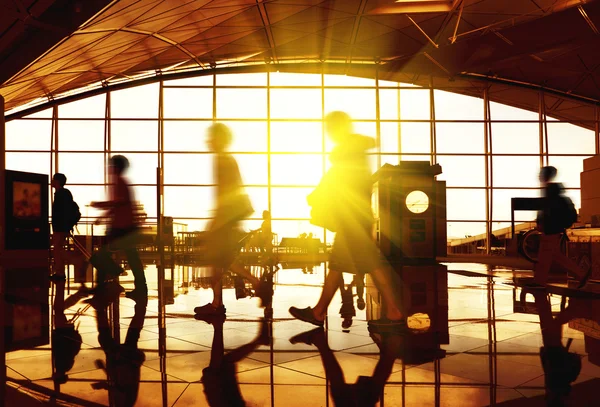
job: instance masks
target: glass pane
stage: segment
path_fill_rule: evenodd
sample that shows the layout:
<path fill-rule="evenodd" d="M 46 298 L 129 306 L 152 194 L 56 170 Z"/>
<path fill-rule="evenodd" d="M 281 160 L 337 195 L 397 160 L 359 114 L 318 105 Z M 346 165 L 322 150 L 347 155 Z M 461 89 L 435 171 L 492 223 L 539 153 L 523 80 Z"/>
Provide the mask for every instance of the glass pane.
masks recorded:
<path fill-rule="evenodd" d="M 539 113 L 533 112 L 518 108 L 494 102 L 490 102 L 490 116 L 491 120 L 526 120 L 539 121 Z"/>
<path fill-rule="evenodd" d="M 177 228 L 177 230 L 184 231 L 192 232 L 197 231 L 204 231 L 208 229 L 209 220 L 183 218 L 177 217 L 179 218 L 174 218 L 174 223 Z"/>
<path fill-rule="evenodd" d="M 430 123 L 401 123 L 401 139 L 402 153 L 411 153 L 428 154 L 431 152 L 430 127 Z"/>
<path fill-rule="evenodd" d="M 36 118 L 39 119 L 51 119 L 53 114 L 53 110 L 52 108 L 48 108 L 48 109 L 43 110 L 29 115 L 24 117 L 24 119 Z"/>
<path fill-rule="evenodd" d="M 268 152 L 268 137 L 267 122 L 265 121 L 257 122 L 229 121 L 223 123 L 230 127 L 230 128 L 233 133 L 233 141 L 229 148 L 229 151 L 234 152 Z"/>
<path fill-rule="evenodd" d="M 163 180 L 165 184 L 187 184 L 191 185 L 204 184 L 214 184 L 213 171 L 213 158 L 211 154 L 170 154 L 166 153 L 164 157 Z"/>
<path fill-rule="evenodd" d="M 414 90 L 410 89 L 402 89 L 400 92 L 400 111 L 401 109 L 400 119 L 405 120 L 430 120 L 431 116 L 430 111 L 430 99 L 429 90 L 417 89 Z"/>
<path fill-rule="evenodd" d="M 255 212 L 249 217 L 254 218 L 262 218 L 262 213 L 264 210 L 268 210 L 269 206 L 268 197 L 268 188 L 264 187 L 248 187 L 244 189 L 248 195 L 252 203 L 253 208 Z M 256 228 L 260 227 L 259 223 Z"/>
<path fill-rule="evenodd" d="M 569 123 L 547 123 L 548 135 L 548 152 L 551 154 L 595 154 L 595 132 Z"/>
<path fill-rule="evenodd" d="M 239 73 L 237 74 L 221 74 L 216 76 L 217 86 L 267 86 L 267 73 Z"/>
<path fill-rule="evenodd" d="M 58 118 L 100 118 L 104 119 L 106 114 L 106 94 L 101 94 L 103 95 L 94 96 L 69 103 L 63 104 L 58 106 Z"/>
<path fill-rule="evenodd" d="M 498 187 L 531 187 L 535 188 L 539 187 L 539 181 L 540 161 L 538 157 L 517 157 L 503 156 L 501 157 L 493 157 L 492 161 L 493 165 L 493 186 Z"/>
<path fill-rule="evenodd" d="M 272 89 L 270 105 L 271 109 L 271 118 L 278 119 L 321 119 L 323 114 L 322 110 L 321 89 Z"/>
<path fill-rule="evenodd" d="M 319 74 L 286 73 L 282 72 L 276 72 L 270 74 L 270 86 L 321 86 L 321 75 Z"/>
<path fill-rule="evenodd" d="M 565 195 L 569 197 L 573 202 L 576 209 L 580 210 L 581 206 L 581 194 L 580 190 L 565 190 Z"/>
<path fill-rule="evenodd" d="M 442 168 L 442 174 L 438 176 L 438 180 L 445 180 L 448 187 L 485 187 L 485 158 L 482 156 L 438 156 L 437 159 Z"/>
<path fill-rule="evenodd" d="M 399 134 L 401 127 L 401 123 L 380 123 L 380 138 L 381 152 L 387 152 L 396 153 L 400 152 L 399 147 Z"/>
<path fill-rule="evenodd" d="M 237 162 L 239 167 L 243 183 L 247 185 L 268 185 L 268 162 L 266 154 L 255 155 L 241 154 L 235 154 L 233 155 Z"/>
<path fill-rule="evenodd" d="M 431 158 L 433 158 L 429 155 L 408 154 L 405 154 L 401 155 L 401 160 L 404 161 L 420 161 L 431 162 Z"/>
<path fill-rule="evenodd" d="M 158 153 L 131 153 L 125 155 L 128 160 L 130 165 L 125 175 L 132 184 L 156 184 L 157 179 Z"/>
<path fill-rule="evenodd" d="M 540 154 L 539 135 L 539 124 L 535 123 L 492 123 L 492 152 L 496 154 Z"/>
<path fill-rule="evenodd" d="M 323 174 L 323 159 L 321 155 L 273 155 L 271 158 L 271 181 L 273 185 L 317 185 Z"/>
<path fill-rule="evenodd" d="M 394 165 L 399 165 L 401 157 L 400 155 L 382 155 L 381 158 L 381 165 L 389 164 Z"/>
<path fill-rule="evenodd" d="M 30 120 L 22 119 L 20 120 L 14 120 L 6 122 L 6 150 L 12 150 L 47 151 L 51 149 L 52 120 Z"/>
<path fill-rule="evenodd" d="M 566 188 L 580 188 L 580 176 L 583 171 L 583 160 L 589 157 L 569 157 L 549 156 L 549 165 L 556 167 L 558 171 L 556 182 L 563 183 Z"/>
<path fill-rule="evenodd" d="M 252 118 L 267 119 L 267 89 L 217 89 L 217 117 L 225 119 L 230 118 Z"/>
<path fill-rule="evenodd" d="M 396 87 L 400 85 L 398 82 L 383 80 L 380 79 L 378 84 L 380 88 L 381 87 Z"/>
<path fill-rule="evenodd" d="M 271 122 L 271 152 L 322 152 L 322 126 L 321 122 Z"/>
<path fill-rule="evenodd" d="M 450 240 L 453 245 L 452 240 L 469 238 L 470 237 L 482 235 L 486 233 L 486 224 L 481 222 L 448 222 L 447 226 L 447 230 L 448 240 Z M 455 244 L 459 242 L 453 243 Z"/>
<path fill-rule="evenodd" d="M 325 114 L 334 111 L 343 111 L 347 113 L 354 119 L 376 119 L 376 97 L 375 90 L 363 89 L 325 89 Z"/>
<path fill-rule="evenodd" d="M 209 75 L 205 75 L 192 77 L 188 78 L 180 79 L 165 81 L 164 83 L 164 87 L 171 86 L 213 86 L 213 75 L 211 74 Z"/>
<path fill-rule="evenodd" d="M 206 129 L 213 123 L 209 121 L 164 121 L 164 151 L 183 151 L 204 152 L 208 151 L 206 143 Z"/>
<path fill-rule="evenodd" d="M 7 152 L 5 156 L 6 160 L 5 168 L 9 170 L 38 173 L 39 174 L 49 174 L 50 170 L 50 163 L 51 157 L 50 153 L 13 153 Z"/>
<path fill-rule="evenodd" d="M 164 118 L 213 118 L 213 89 L 199 88 L 195 89 L 191 88 L 168 88 L 163 90 Z"/>
<path fill-rule="evenodd" d="M 159 83 L 155 83 L 117 91 L 111 92 L 111 118 L 158 118 Z"/>
<path fill-rule="evenodd" d="M 353 76 L 341 75 L 328 74 L 324 76 L 324 86 L 333 86 L 356 87 L 375 87 L 375 79 L 355 77 Z"/>
<path fill-rule="evenodd" d="M 104 184 L 104 153 L 59 153 L 58 158 L 58 170 L 66 175 L 69 183 L 75 184 L 79 183 L 100 184 Z"/>
<path fill-rule="evenodd" d="M 484 120 L 484 106 L 483 99 L 459 94 L 440 90 L 434 90 L 435 114 L 436 120 Z"/>
<path fill-rule="evenodd" d="M 133 197 L 134 201 L 139 202 L 142 206 L 143 212 L 144 210 L 147 215 L 149 217 L 154 219 L 149 221 L 156 223 L 157 211 L 157 188 L 153 186 L 132 186 L 133 193 Z M 169 216 L 168 213 L 164 215 Z"/>
<path fill-rule="evenodd" d="M 292 238 L 298 237 L 303 234 L 309 235 L 312 232 L 313 238 L 317 238 L 323 241 L 324 237 L 324 232 L 323 228 L 318 227 L 305 220 L 292 221 L 274 220 L 272 223 L 272 228 L 273 232 L 278 234 L 279 242 L 283 237 Z"/>
<path fill-rule="evenodd" d="M 272 206 L 272 218 L 301 218 L 310 219 L 310 208 L 307 203 L 306 198 L 315 188 L 272 188 L 271 192 Z"/>
<path fill-rule="evenodd" d="M 541 197 L 540 189 L 523 189 L 519 190 L 501 189 L 503 190 L 495 189 L 492 192 L 493 205 L 492 210 L 492 216 L 494 221 L 499 222 L 510 222 L 511 218 L 511 198 L 526 198 Z M 526 222 L 535 221 L 537 216 L 537 211 L 515 211 L 515 220 L 518 222 Z"/>
<path fill-rule="evenodd" d="M 158 121 L 119 121 L 113 120 L 111 123 L 111 147 L 112 151 L 157 151 L 158 147 Z"/>
<path fill-rule="evenodd" d="M 209 218 L 213 216 L 215 187 L 171 186 L 164 186 L 164 212 L 166 216 L 200 218 L 204 217 Z"/>
<path fill-rule="evenodd" d="M 107 199 L 104 185 L 96 186 L 80 186 L 68 185 L 72 181 L 68 175 L 67 189 L 68 187 L 73 196 L 74 201 L 79 205 L 83 221 L 89 221 L 91 222 L 96 218 L 104 215 L 104 211 L 93 208 L 89 206 L 90 203 L 96 201 L 104 201 Z M 96 235 L 96 230 L 93 231 Z"/>
<path fill-rule="evenodd" d="M 105 121 L 92 121 L 60 120 L 58 123 L 58 142 L 59 150 L 82 151 L 104 151 L 104 143 Z"/>
<path fill-rule="evenodd" d="M 380 89 L 379 93 L 380 101 L 380 119 L 385 120 L 396 120 L 400 119 L 399 102 L 399 94 L 400 90 L 392 89 Z"/>
<path fill-rule="evenodd" d="M 477 153 L 481 154 L 485 153 L 484 139 L 485 139 L 484 130 L 485 132 L 484 124 L 474 123 L 436 123 L 436 147 L 438 153 Z"/>
<path fill-rule="evenodd" d="M 469 189 L 447 189 L 447 219 L 451 221 L 472 220 L 478 220 L 485 221 L 486 217 L 485 198 L 485 190 Z"/>

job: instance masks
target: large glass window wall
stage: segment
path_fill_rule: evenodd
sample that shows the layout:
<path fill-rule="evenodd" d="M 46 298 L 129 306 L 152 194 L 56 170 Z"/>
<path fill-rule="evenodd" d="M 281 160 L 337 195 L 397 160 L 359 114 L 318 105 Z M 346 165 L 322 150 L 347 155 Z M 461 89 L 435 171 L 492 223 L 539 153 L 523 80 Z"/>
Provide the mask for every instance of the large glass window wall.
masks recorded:
<path fill-rule="evenodd" d="M 377 147 L 370 152 L 373 171 L 387 163 L 397 164 L 401 160 L 424 160 L 441 164 L 447 187 L 448 238 L 453 240 L 488 233 L 506 226 L 510 219 L 510 197 L 539 195 L 538 171 L 541 165 L 554 165 L 576 206 L 580 205 L 579 180 L 583 160 L 598 151 L 598 138 L 591 123 L 573 124 L 546 117 L 543 96 L 540 92 L 540 112 L 530 112 L 489 101 L 486 88 L 469 89 L 470 97 L 440 89 L 421 88 L 408 84 L 338 75 L 266 73 L 215 74 L 159 82 L 115 91 L 52 107 L 29 116 L 6 122 L 6 168 L 50 174 L 58 171 L 66 174 L 72 191 L 86 219 L 92 221 L 100 214 L 84 204 L 104 197 L 107 177 L 104 164 L 112 154 L 125 154 L 131 162 L 130 178 L 136 195 L 150 218 L 156 217 L 156 168 L 162 165 L 164 173 L 164 214 L 187 226 L 187 230 L 202 230 L 212 215 L 214 188 L 212 157 L 206 146 L 205 130 L 214 120 L 226 123 L 235 133 L 230 150 L 238 161 L 246 188 L 256 211 L 245 227 L 257 227 L 263 209 L 272 211 L 274 231 L 281 237 L 310 233 L 325 239 L 324 231 L 310 225 L 306 197 L 329 167 L 328 156 L 331 146 L 323 131 L 322 121 L 325 114 L 334 110 L 344 110 L 356 119 L 355 131 L 376 138 Z M 533 213 L 517 213 L 517 221 L 531 221 Z"/>

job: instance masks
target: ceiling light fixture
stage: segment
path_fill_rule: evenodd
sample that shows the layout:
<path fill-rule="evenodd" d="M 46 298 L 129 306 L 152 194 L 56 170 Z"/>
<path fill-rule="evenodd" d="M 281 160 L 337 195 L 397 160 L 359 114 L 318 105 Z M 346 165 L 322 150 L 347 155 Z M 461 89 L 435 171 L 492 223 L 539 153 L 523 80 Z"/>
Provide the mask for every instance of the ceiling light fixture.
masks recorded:
<path fill-rule="evenodd" d="M 431 13 L 450 12 L 460 0 L 395 0 L 392 4 L 382 5 L 370 11 L 369 14 L 393 14 L 416 13 Z"/>

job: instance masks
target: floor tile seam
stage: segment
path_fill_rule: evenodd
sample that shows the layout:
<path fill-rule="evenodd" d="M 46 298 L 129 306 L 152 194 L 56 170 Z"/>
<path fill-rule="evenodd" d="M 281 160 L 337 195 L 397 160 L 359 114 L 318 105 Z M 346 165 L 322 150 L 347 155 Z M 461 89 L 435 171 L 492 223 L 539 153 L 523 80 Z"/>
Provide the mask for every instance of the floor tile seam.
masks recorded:
<path fill-rule="evenodd" d="M 187 384 L 186 385 L 184 389 L 183 389 L 179 395 L 171 405 L 171 407 L 173 407 L 178 403 L 181 398 L 190 387 L 190 383 L 188 382 L 183 382 Z"/>
<path fill-rule="evenodd" d="M 327 380 L 325 377 L 323 377 L 309 373 L 298 370 L 283 366 L 277 366 L 282 369 L 283 369 L 297 373 L 310 376 L 315 378 Z"/>

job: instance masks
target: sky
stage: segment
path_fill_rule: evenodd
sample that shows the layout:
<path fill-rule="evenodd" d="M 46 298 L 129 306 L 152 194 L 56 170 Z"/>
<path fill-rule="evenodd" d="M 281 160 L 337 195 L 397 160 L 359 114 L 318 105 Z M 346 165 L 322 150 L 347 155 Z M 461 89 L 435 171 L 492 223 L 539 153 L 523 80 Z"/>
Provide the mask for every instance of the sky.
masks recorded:
<path fill-rule="evenodd" d="M 321 75 L 272 73 L 268 80 L 273 88 L 267 93 L 267 73 L 216 75 L 216 107 L 213 103 L 212 75 L 164 82 L 164 214 L 175 218 L 189 230 L 203 230 L 207 220 L 190 218 L 210 218 L 213 207 L 212 158 L 207 149 L 204 131 L 213 119 L 224 122 L 234 130 L 234 141 L 230 149 L 238 161 L 246 188 L 256 210 L 253 220 L 246 222 L 246 229 L 258 228 L 262 211 L 269 208 L 269 171 L 271 182 L 271 204 L 274 231 L 281 237 L 311 232 L 320 237 L 322 231 L 307 222 L 310 211 L 305 199 L 328 168 L 327 154 L 332 144 L 322 135 L 322 114 L 335 110 L 347 111 L 355 120 L 355 132 L 377 137 L 377 114 L 376 93 L 374 80 L 338 75 L 324 75 L 325 92 L 320 94 Z M 447 182 L 448 237 L 460 238 L 485 232 L 485 164 L 484 123 L 438 123 L 436 127 L 438 160 L 444 171 L 438 178 Z M 156 216 L 156 168 L 158 164 L 159 129 L 159 83 L 111 92 L 111 152 L 125 154 L 132 164 L 128 177 L 134 186 L 136 198 L 142 202 L 149 216 Z M 58 129 L 59 171 L 66 174 L 72 191 L 85 216 L 99 216 L 98 212 L 85 206 L 89 201 L 104 199 L 104 143 L 106 94 L 58 106 Z M 522 154 L 539 154 L 538 114 L 498 104 L 491 103 L 491 120 L 527 120 L 531 123 L 492 123 L 493 178 L 493 207 L 494 229 L 504 227 L 510 219 L 510 198 L 517 196 L 538 196 L 539 157 Z M 397 164 L 401 160 L 430 160 L 430 127 L 429 122 L 402 122 L 398 120 L 430 120 L 430 91 L 407 84 L 380 81 L 380 157 L 373 151 L 370 160 L 373 171 L 385 163 Z M 50 163 L 52 112 L 48 109 L 23 120 L 7 122 L 7 168 L 49 174 L 55 170 Z M 594 132 L 566 123 L 548 122 L 549 150 L 550 154 L 581 154 L 576 157 L 550 156 L 550 164 L 559 168 L 559 180 L 569 188 L 578 188 L 583 159 L 595 153 Z M 483 120 L 483 99 L 436 90 L 434 95 L 436 120 Z M 568 191 L 578 208 L 580 201 L 579 190 Z M 534 214 L 522 213 L 517 220 L 526 221 L 534 219 Z"/>

